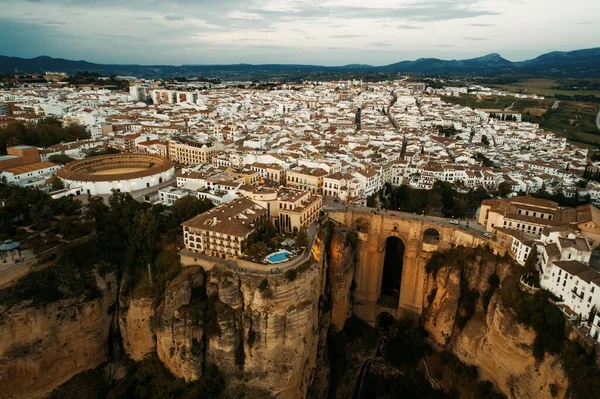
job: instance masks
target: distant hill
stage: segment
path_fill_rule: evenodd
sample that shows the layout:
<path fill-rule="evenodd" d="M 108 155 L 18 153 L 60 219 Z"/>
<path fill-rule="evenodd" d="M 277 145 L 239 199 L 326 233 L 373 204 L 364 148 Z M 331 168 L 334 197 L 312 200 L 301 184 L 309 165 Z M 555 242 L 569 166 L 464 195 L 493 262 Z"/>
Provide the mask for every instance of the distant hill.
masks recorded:
<path fill-rule="evenodd" d="M 287 64 L 265 64 L 261 65 L 245 64 L 215 65 L 154 65 L 98 64 L 81 60 L 77 61 L 42 56 L 30 59 L 15 57 L 0 56 L 0 73 L 15 72 L 39 73 L 47 71 L 62 71 L 72 75 L 78 71 L 87 71 L 110 75 L 131 75 L 144 78 L 179 76 L 208 76 L 225 77 L 230 80 L 238 79 L 243 80 L 266 76 L 273 78 L 288 77 L 318 76 L 324 74 L 363 73 L 406 73 L 430 75 L 492 75 L 504 73 L 524 73 L 534 75 L 556 77 L 600 78 L 600 48 L 594 48 L 567 52 L 551 52 L 526 61 L 512 62 L 495 53 L 476 58 L 463 60 L 444 60 L 433 58 L 423 58 L 412 61 L 404 61 L 384 66 L 374 66 L 362 64 L 353 64 L 342 66 L 330 66 Z"/>
<path fill-rule="evenodd" d="M 450 60 L 450 61 L 433 58 L 422 58 L 415 61 L 405 61 L 381 67 L 382 70 L 393 72 L 399 72 L 423 74 L 478 74 L 490 72 L 498 72 L 512 67 L 513 63 L 503 58 L 498 54 L 490 54 L 485 56 L 471 59 L 461 60 Z"/>
<path fill-rule="evenodd" d="M 565 52 L 561 52 L 557 51 L 544 54 L 537 57 L 531 60 L 515 63 L 518 70 L 530 73 L 540 73 L 552 75 L 577 76 L 581 76 L 598 77 L 600 68 L 600 48 L 594 48 Z"/>

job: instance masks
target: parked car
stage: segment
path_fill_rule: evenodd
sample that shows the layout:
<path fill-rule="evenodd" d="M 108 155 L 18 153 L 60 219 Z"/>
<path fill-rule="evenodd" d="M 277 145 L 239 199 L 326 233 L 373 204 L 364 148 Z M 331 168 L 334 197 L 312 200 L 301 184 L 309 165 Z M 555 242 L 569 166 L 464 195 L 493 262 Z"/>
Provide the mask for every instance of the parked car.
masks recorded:
<path fill-rule="evenodd" d="M 483 233 L 484 238 L 485 237 L 489 237 L 487 238 L 491 237 L 491 234 L 489 232 L 487 232 Z"/>
<path fill-rule="evenodd" d="M 456 220 L 452 220 L 451 219 L 450 224 L 456 225 L 459 225 L 459 222 Z"/>

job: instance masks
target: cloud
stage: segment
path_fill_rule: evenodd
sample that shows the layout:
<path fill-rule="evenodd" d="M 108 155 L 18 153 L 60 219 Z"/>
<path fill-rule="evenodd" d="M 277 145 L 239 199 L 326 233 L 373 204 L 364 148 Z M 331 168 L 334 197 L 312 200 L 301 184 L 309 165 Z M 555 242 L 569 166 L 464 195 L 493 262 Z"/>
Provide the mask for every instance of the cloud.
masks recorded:
<path fill-rule="evenodd" d="M 239 41 L 259 42 L 273 42 L 274 40 L 275 39 L 257 38 L 240 38 Z"/>
<path fill-rule="evenodd" d="M 185 20 L 185 18 L 184 16 L 176 15 L 166 15 L 165 17 L 164 15 L 164 20 L 169 21 L 181 21 Z"/>
<path fill-rule="evenodd" d="M 471 18 L 481 16 L 500 15 L 500 12 L 473 7 L 477 2 L 473 0 L 433 0 L 426 3 L 413 3 L 392 7 L 338 6 L 324 6 L 304 3 L 304 7 L 293 10 L 279 11 L 264 10 L 259 7 L 251 8 L 253 12 L 259 13 L 265 16 L 265 19 L 273 18 L 292 17 L 298 19 L 332 18 L 352 20 L 357 19 L 368 19 L 389 20 L 398 19 L 418 21 L 440 21 Z"/>
<path fill-rule="evenodd" d="M 371 47 L 386 48 L 392 47 L 395 45 L 391 43 L 371 43 L 367 45 L 367 47 Z"/>
<path fill-rule="evenodd" d="M 358 34 L 340 34 L 336 35 L 332 35 L 328 37 L 330 38 L 341 39 L 351 38 L 355 38 L 366 37 L 366 35 Z"/>
<path fill-rule="evenodd" d="M 419 30 L 423 29 L 423 27 L 412 25 L 404 24 L 400 24 L 402 25 L 397 25 L 395 28 L 403 30 Z"/>
<path fill-rule="evenodd" d="M 600 1 L 570 0 L 568 7 L 543 0 L 476 0 L 362 0 L 177 0 L 0 0 L 2 11 L 0 19 L 0 53 L 21 56 L 48 54 L 65 58 L 86 59 L 97 62 L 174 63 L 300 62 L 334 64 L 357 63 L 383 64 L 422 57 L 435 57 L 443 53 L 454 58 L 471 58 L 494 51 L 511 58 L 511 54 L 523 59 L 549 50 L 566 50 L 598 46 L 594 38 L 600 37 L 600 26 L 589 15 L 600 15 Z M 560 32 L 552 25 L 559 17 L 561 21 Z M 528 31 L 527 44 L 522 41 L 522 31 Z M 543 8 L 544 14 L 535 14 Z"/>

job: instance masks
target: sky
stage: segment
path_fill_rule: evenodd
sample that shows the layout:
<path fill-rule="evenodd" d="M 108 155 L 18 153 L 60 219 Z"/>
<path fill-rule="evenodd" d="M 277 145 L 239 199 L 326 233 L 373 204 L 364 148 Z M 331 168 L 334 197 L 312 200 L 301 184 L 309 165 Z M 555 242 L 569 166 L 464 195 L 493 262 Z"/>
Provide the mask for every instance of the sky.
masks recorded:
<path fill-rule="evenodd" d="M 363 64 L 382 65 L 425 57 L 452 59 L 472 58 L 496 52 L 513 62 L 528 59 L 549 51 L 600 47 L 600 0 L 442 0 L 216 0 L 0 0 L 0 55 L 16 56 L 29 58 L 41 55 L 102 63 L 168 64 L 291 63 L 329 65 Z"/>

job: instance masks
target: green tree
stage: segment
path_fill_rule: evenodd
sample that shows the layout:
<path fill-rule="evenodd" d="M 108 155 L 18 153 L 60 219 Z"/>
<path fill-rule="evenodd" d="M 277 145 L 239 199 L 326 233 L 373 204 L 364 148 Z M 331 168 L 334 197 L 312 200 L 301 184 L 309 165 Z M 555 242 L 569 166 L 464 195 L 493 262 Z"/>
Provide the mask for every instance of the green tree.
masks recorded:
<path fill-rule="evenodd" d="M 147 268 L 151 276 L 151 268 L 158 250 L 159 234 L 159 225 L 157 217 L 151 209 L 144 210 L 140 210 L 135 214 L 132 225 L 129 231 L 125 255 L 126 289 L 132 286 L 138 280 L 141 273 Z"/>
<path fill-rule="evenodd" d="M 245 252 L 246 255 L 252 259 L 256 261 L 260 260 L 261 259 L 267 255 L 269 251 L 267 244 L 264 242 L 257 242 L 248 246 L 246 251 Z"/>
<path fill-rule="evenodd" d="M 366 206 L 369 207 L 373 208 L 377 206 L 377 196 L 378 195 L 374 194 L 370 196 L 368 196 L 366 202 Z"/>
<path fill-rule="evenodd" d="M 201 200 L 192 196 L 185 196 L 174 202 L 170 209 L 172 217 L 173 223 L 177 225 L 211 209 L 215 205 L 209 200 L 205 199 Z"/>
<path fill-rule="evenodd" d="M 26 124 L 22 123 L 12 123 L 0 130 L 0 153 L 6 153 L 6 147 L 21 144 L 42 147 L 46 147 L 63 142 L 69 142 L 89 138 L 90 136 L 85 127 L 73 124 L 65 127 L 61 126 L 61 122 L 54 118 L 46 118 L 35 124 L 33 123 Z"/>
<path fill-rule="evenodd" d="M 51 162 L 62 164 L 65 164 L 70 162 L 74 160 L 74 159 L 69 156 L 65 154 L 53 154 L 47 159 Z"/>
<path fill-rule="evenodd" d="M 537 271 L 537 247 L 534 243 L 533 246 L 525 262 L 524 269 L 525 269 L 525 273 L 536 273 Z"/>
<path fill-rule="evenodd" d="M 406 137 L 404 137 L 402 145 L 401 150 L 400 158 L 403 159 L 406 153 L 407 148 L 407 144 Z"/>
<path fill-rule="evenodd" d="M 301 248 L 305 248 L 308 244 L 308 236 L 306 228 L 301 228 L 298 232 L 295 239 L 295 243 L 297 247 Z"/>
<path fill-rule="evenodd" d="M 65 187 L 64 182 L 59 178 L 55 176 L 51 179 L 51 187 L 52 191 L 54 191 L 63 190 Z"/>
<path fill-rule="evenodd" d="M 510 194 L 513 192 L 512 187 L 512 185 L 508 182 L 504 181 L 506 182 L 501 182 L 498 187 L 498 193 L 501 197 L 505 198 Z"/>

